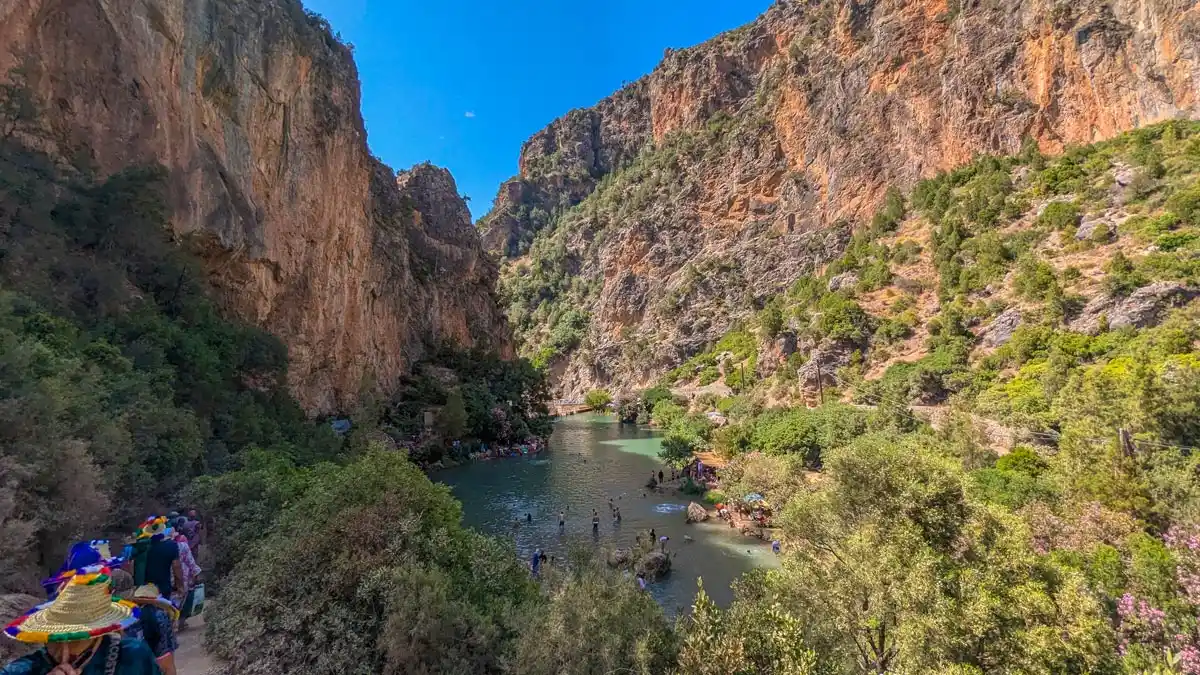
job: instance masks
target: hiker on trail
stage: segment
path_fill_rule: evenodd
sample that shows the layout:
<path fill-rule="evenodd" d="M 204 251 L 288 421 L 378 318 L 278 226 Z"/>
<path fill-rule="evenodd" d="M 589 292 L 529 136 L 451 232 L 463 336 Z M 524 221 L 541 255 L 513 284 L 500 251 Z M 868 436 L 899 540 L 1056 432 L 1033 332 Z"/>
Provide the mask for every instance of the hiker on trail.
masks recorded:
<path fill-rule="evenodd" d="M 66 559 L 63 564 L 55 575 L 43 581 L 42 585 L 47 594 L 48 599 L 53 600 L 56 596 L 62 584 L 75 574 L 77 570 L 98 565 L 113 568 L 119 567 L 126 560 L 121 557 L 112 555 L 110 540 L 91 540 L 74 544 L 68 552 Z"/>
<path fill-rule="evenodd" d="M 172 530 L 166 518 L 158 517 L 150 517 L 135 533 L 135 542 L 133 548 L 133 570 L 135 583 L 139 586 L 149 583 L 154 584 L 165 597 L 172 597 L 178 589 L 186 589 L 182 564 L 180 560 L 180 548 L 174 539 Z"/>
<path fill-rule="evenodd" d="M 157 675 L 161 672 L 150 649 L 145 642 L 135 638 L 122 638 L 121 631 L 132 626 L 136 622 L 133 603 L 113 600 L 110 593 L 109 567 L 96 566 L 67 580 L 57 598 L 38 607 L 9 624 L 5 629 L 5 635 L 21 642 L 45 645 L 37 651 L 14 661 L 0 670 L 0 675 Z"/>
<path fill-rule="evenodd" d="M 176 605 L 161 595 L 157 587 L 152 584 L 146 584 L 121 597 L 139 606 L 139 621 L 135 628 L 128 632 L 137 632 L 150 648 L 163 675 L 176 675 L 174 656 L 179 647 L 173 622 L 180 616 Z"/>
<path fill-rule="evenodd" d="M 191 550 L 194 556 L 203 542 L 203 523 L 199 520 L 197 511 L 193 509 L 188 511 L 187 515 L 184 519 L 184 524 L 181 529 L 183 534 L 187 539 Z"/>
<path fill-rule="evenodd" d="M 565 511 L 560 511 L 559 521 L 558 525 L 560 534 L 562 534 L 565 530 Z"/>
<path fill-rule="evenodd" d="M 179 549 L 181 566 L 183 573 L 183 587 L 177 590 L 173 602 L 180 608 L 178 631 L 186 629 L 186 620 L 191 614 L 195 592 L 195 585 L 202 570 L 196 562 L 188 540 L 182 530 L 187 521 L 186 517 L 179 517 L 176 522 L 177 527 L 175 541 Z"/>
<path fill-rule="evenodd" d="M 599 529 L 599 524 L 600 520 L 597 510 L 593 509 L 592 523 L 593 533 L 598 535 Z"/>
<path fill-rule="evenodd" d="M 781 542 L 778 540 L 773 540 L 771 546 L 773 553 L 777 555 L 781 553 Z"/>

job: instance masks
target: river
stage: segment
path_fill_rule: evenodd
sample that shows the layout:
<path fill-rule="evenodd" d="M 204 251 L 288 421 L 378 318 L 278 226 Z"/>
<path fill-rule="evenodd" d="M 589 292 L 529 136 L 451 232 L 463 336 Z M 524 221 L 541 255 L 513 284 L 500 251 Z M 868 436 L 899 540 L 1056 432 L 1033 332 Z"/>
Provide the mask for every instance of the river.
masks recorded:
<path fill-rule="evenodd" d="M 689 525 L 685 523 L 686 495 L 642 493 L 651 473 L 663 468 L 657 456 L 661 444 L 657 431 L 619 424 L 610 416 L 583 414 L 558 420 L 547 451 L 534 458 L 508 459 L 480 462 L 439 472 L 435 478 L 448 484 L 463 505 L 466 524 L 489 534 L 515 538 L 518 551 L 524 560 L 538 547 L 561 559 L 572 541 L 606 547 L 631 547 L 638 532 L 654 528 L 657 535 L 669 535 L 668 550 L 674 554 L 672 571 L 665 579 L 649 585 L 651 593 L 671 615 L 690 607 L 700 577 L 707 593 L 722 606 L 732 601 L 731 581 L 754 567 L 777 565 L 767 543 L 733 533 L 723 521 Z M 621 509 L 622 522 L 614 526 L 607 503 L 610 496 Z M 590 524 L 593 508 L 602 516 L 599 536 L 594 538 Z M 566 535 L 558 534 L 558 513 L 566 508 Z M 532 523 L 526 523 L 526 514 L 532 515 Z M 685 533 L 695 541 L 685 543 Z"/>

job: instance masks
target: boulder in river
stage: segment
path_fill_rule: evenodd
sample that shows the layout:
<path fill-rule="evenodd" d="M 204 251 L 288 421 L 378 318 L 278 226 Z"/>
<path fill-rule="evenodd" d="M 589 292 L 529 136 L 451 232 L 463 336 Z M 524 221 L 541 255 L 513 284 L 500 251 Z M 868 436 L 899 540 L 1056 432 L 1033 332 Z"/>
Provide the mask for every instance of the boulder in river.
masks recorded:
<path fill-rule="evenodd" d="M 639 573 L 644 573 L 646 577 L 650 582 L 664 577 L 670 572 L 671 566 L 671 558 L 664 552 L 656 550 L 647 553 L 640 558 L 635 567 L 635 571 Z"/>
<path fill-rule="evenodd" d="M 709 517 L 709 514 L 705 508 L 695 502 L 691 502 L 687 508 L 687 523 L 705 522 Z"/>
<path fill-rule="evenodd" d="M 632 553 L 630 549 L 625 549 L 619 548 L 609 552 L 607 559 L 607 563 L 610 567 L 617 568 L 623 568 L 628 566 L 632 561 Z"/>

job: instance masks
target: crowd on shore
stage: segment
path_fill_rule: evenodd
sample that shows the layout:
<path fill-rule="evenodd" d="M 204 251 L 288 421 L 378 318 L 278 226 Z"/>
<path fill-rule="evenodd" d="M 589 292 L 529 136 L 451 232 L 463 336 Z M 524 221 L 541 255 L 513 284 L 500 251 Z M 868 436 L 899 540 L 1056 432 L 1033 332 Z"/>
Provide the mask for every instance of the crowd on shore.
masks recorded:
<path fill-rule="evenodd" d="M 516 444 L 494 444 L 490 446 L 486 443 L 481 445 L 479 450 L 467 454 L 467 458 L 472 461 L 482 461 L 505 458 L 516 458 L 536 455 L 542 452 L 546 447 L 546 440 L 534 438 L 522 443 Z"/>
<path fill-rule="evenodd" d="M 194 510 L 185 516 L 178 513 L 147 518 L 124 542 L 96 539 L 73 544 L 58 572 L 41 583 L 49 599 L 11 622 L 5 629 L 5 635 L 22 643 L 41 645 L 39 649 L 4 666 L 0 675 L 176 675 L 174 655 L 178 647 L 177 633 L 185 629 L 188 618 L 202 612 L 204 590 L 196 554 L 205 545 L 206 529 Z"/>

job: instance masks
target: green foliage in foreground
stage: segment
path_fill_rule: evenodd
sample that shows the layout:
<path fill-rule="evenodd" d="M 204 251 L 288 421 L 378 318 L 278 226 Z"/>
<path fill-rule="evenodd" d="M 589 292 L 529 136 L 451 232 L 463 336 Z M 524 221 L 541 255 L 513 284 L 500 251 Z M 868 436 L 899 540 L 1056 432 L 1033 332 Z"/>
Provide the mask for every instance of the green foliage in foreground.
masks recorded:
<path fill-rule="evenodd" d="M 461 527 L 461 507 L 443 486 L 436 486 L 400 453 L 375 452 L 346 467 L 317 469 L 307 490 L 282 513 L 276 526 L 231 575 L 209 621 L 208 640 L 214 653 L 227 661 L 227 673 L 297 669 L 313 674 L 403 672 L 499 672 L 503 655 L 517 633 L 516 619 L 536 597 L 536 589 L 511 547 Z"/>

